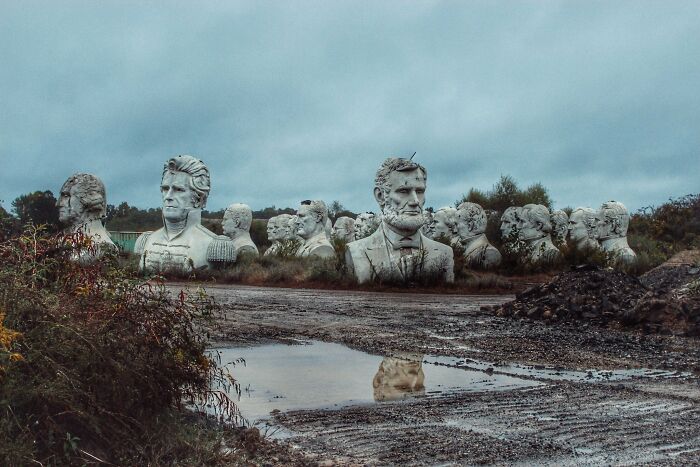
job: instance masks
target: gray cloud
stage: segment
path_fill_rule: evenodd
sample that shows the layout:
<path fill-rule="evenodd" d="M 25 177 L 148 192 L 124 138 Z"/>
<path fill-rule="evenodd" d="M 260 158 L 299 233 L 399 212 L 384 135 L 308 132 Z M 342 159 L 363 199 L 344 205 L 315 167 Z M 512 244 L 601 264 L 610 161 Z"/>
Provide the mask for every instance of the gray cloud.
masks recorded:
<path fill-rule="evenodd" d="M 502 174 L 512 174 L 523 186 L 538 181 L 549 187 L 558 206 L 597 205 L 610 198 L 621 200 L 633 209 L 699 190 L 700 148 L 700 5 L 696 2 L 440 2 L 198 2 L 150 3 L 107 2 L 5 2 L 0 5 L 0 81 L 3 110 L 0 114 L 0 197 L 7 207 L 17 195 L 38 189 L 57 190 L 69 174 L 86 170 L 104 178 L 111 203 L 123 201 L 142 207 L 159 206 L 158 183 L 163 162 L 173 154 L 198 154 L 211 168 L 214 184 L 208 207 L 214 210 L 240 200 L 256 207 L 293 205 L 305 198 L 337 199 L 353 210 L 374 209 L 370 186 L 377 166 L 385 156 L 414 153 L 429 170 L 428 205 L 448 205 L 473 186 L 487 190 Z"/>

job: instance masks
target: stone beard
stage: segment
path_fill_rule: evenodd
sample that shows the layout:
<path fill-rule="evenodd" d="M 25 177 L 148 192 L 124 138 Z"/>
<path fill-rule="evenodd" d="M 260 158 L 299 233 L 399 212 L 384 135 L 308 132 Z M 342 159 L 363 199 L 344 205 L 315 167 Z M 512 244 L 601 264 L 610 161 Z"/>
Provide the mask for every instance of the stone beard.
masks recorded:
<path fill-rule="evenodd" d="M 603 251 L 613 254 L 618 264 L 633 264 L 636 260 L 636 254 L 630 247 L 627 241 L 627 233 L 630 217 L 626 207 L 622 203 L 614 201 L 603 203 L 598 213 L 597 236 Z"/>
<path fill-rule="evenodd" d="M 317 200 L 315 201 L 303 201 L 297 211 L 296 218 L 296 234 L 300 236 L 303 240 L 302 244 L 296 252 L 296 256 L 303 257 L 311 256 L 325 258 L 331 258 L 335 256 L 335 250 L 330 243 L 326 228 L 327 227 L 328 213 L 326 206 L 322 201 Z"/>
<path fill-rule="evenodd" d="M 87 250 L 76 253 L 75 260 L 86 261 L 91 261 L 101 256 L 105 249 L 112 249 L 116 251 L 116 247 L 104 226 L 102 220 L 106 214 L 106 191 L 104 185 L 100 179 L 93 174 L 77 173 L 68 178 L 59 191 L 59 197 L 56 203 L 59 213 L 59 221 L 64 227 L 67 234 L 81 233 L 89 237 L 94 243 L 96 247 L 94 251 Z"/>
<path fill-rule="evenodd" d="M 201 211 L 205 207 L 210 189 L 210 180 L 209 171 L 202 161 L 186 154 L 169 159 L 164 166 L 161 183 L 164 227 L 154 232 L 146 232 L 137 239 L 135 252 L 141 254 L 140 268 L 150 272 L 165 272 L 184 273 L 194 270 L 235 262 L 235 249 L 231 240 L 225 236 L 218 236 L 201 225 Z"/>
<path fill-rule="evenodd" d="M 371 280 L 412 281 L 427 277 L 439 278 L 450 283 L 454 280 L 452 248 L 426 237 L 421 230 L 425 220 L 424 210 L 427 171 L 423 167 L 407 159 L 397 158 L 387 158 L 377 172 L 375 180 L 374 196 L 381 210 L 382 220 L 375 232 L 369 236 L 348 244 L 346 252 L 346 263 L 360 284 Z"/>

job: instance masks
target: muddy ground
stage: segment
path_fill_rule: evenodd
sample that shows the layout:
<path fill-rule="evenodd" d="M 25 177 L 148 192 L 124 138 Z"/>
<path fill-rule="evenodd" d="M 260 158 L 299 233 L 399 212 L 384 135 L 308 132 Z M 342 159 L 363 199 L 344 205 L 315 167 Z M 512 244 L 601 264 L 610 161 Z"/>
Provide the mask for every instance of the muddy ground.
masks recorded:
<path fill-rule="evenodd" d="M 273 445 L 266 448 L 262 463 L 301 463 L 335 465 L 467 465 L 483 463 L 508 464 L 700 464 L 700 339 L 604 329 L 582 323 L 568 324 L 499 317 L 481 309 L 485 305 L 497 305 L 513 298 L 509 296 L 402 294 L 231 286 L 206 286 L 207 291 L 225 308 L 226 318 L 213 336 L 219 345 L 236 346 L 313 339 L 344 344 L 379 356 L 401 351 L 456 357 L 468 364 L 471 359 L 492 363 L 485 371 L 508 372 L 507 363 L 566 369 L 599 370 L 643 367 L 670 370 L 676 374 L 667 377 L 585 382 L 543 380 L 546 384 L 534 388 L 503 392 L 449 394 L 336 410 L 310 410 L 277 414 L 273 421 L 294 434 L 280 444 L 278 456 Z M 295 457 L 285 454 L 293 446 Z"/>

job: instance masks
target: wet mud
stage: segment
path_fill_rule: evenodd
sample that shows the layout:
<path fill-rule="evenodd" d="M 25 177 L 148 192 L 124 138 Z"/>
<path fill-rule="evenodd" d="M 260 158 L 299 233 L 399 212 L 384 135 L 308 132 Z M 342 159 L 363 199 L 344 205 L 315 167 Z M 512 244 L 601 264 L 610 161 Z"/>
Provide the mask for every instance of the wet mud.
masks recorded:
<path fill-rule="evenodd" d="M 207 286 L 207 292 L 223 306 L 226 317 L 211 333 L 217 347 L 233 347 L 307 343 L 317 341 L 340 344 L 379 357 L 400 353 L 434 356 L 433 364 L 533 381 L 539 384 L 502 390 L 452 391 L 378 403 L 273 412 L 267 422 L 271 429 L 282 429 L 287 435 L 283 440 L 271 441 L 266 452 L 274 452 L 274 447 L 304 455 L 295 457 L 295 463 L 314 465 L 430 465 L 525 464 L 559 465 L 652 463 L 674 465 L 700 462 L 700 339 L 670 335 L 645 335 L 639 332 L 608 329 L 585 323 L 558 323 L 496 316 L 481 309 L 499 305 L 515 298 L 507 295 L 476 296 L 380 293 L 231 286 Z M 276 464 L 274 455 L 264 462 Z"/>

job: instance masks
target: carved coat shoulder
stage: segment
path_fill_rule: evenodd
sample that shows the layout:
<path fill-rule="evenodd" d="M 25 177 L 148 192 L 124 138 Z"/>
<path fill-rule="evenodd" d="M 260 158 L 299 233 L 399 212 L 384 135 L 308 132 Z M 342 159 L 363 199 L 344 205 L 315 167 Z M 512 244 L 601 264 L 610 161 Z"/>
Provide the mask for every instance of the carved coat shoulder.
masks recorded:
<path fill-rule="evenodd" d="M 137 239 L 135 243 L 134 250 L 134 254 L 142 255 L 145 249 L 145 246 L 148 240 L 153 233 L 153 231 L 148 231 L 142 233 Z"/>

